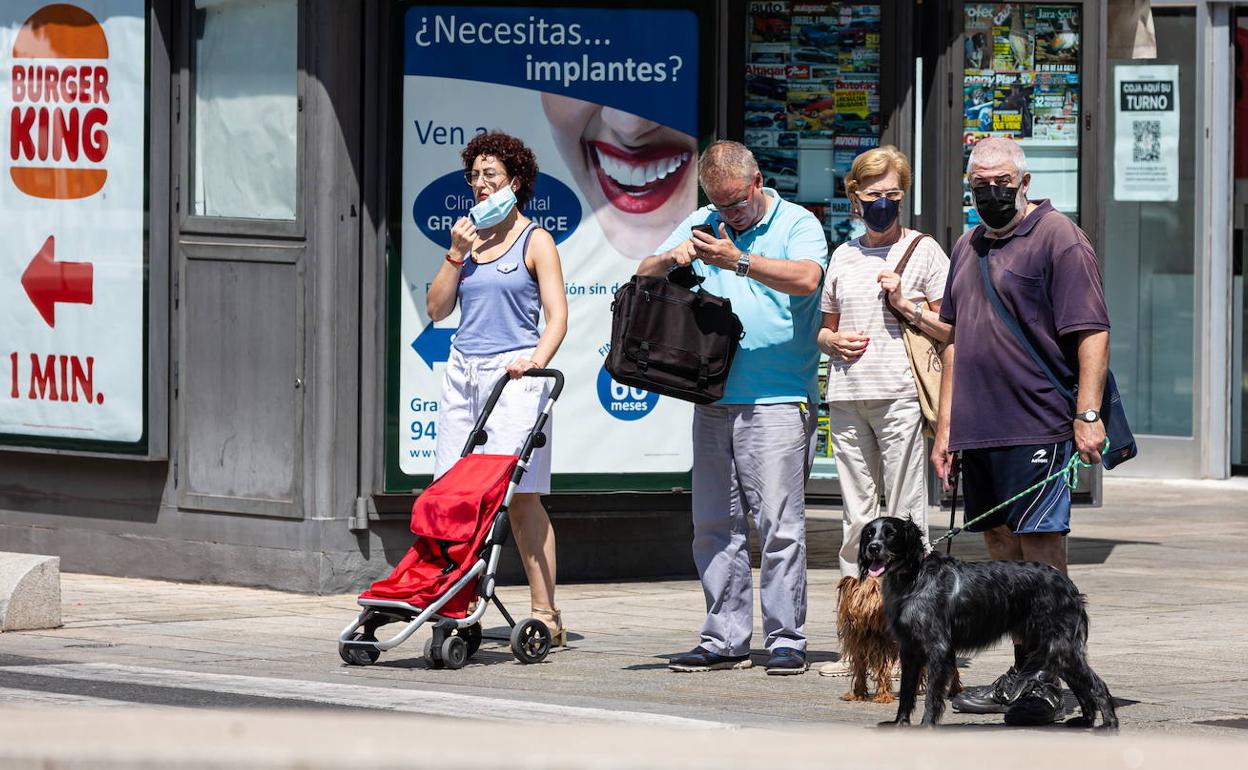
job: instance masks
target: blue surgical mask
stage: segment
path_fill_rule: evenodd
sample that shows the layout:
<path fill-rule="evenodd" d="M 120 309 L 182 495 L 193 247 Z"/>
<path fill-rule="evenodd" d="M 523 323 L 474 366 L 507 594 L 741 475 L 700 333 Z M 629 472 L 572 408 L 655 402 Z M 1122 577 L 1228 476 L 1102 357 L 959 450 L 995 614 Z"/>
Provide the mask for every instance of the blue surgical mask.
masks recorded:
<path fill-rule="evenodd" d="M 867 227 L 874 232 L 884 232 L 890 229 L 897 220 L 899 213 L 899 203 L 886 197 L 881 198 L 863 207 L 863 213 L 862 217 Z"/>
<path fill-rule="evenodd" d="M 508 185 L 503 187 L 470 209 L 468 216 L 476 227 L 480 229 L 488 229 L 502 222 L 511 212 L 517 202 L 514 192 L 511 187 Z"/>

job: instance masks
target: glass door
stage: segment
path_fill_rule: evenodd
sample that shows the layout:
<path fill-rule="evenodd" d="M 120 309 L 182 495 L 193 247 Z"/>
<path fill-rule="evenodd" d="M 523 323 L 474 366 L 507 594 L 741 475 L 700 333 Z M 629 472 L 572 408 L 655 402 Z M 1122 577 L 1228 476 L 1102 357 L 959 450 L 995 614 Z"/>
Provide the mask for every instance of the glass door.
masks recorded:
<path fill-rule="evenodd" d="M 1201 153 L 1197 62 L 1198 26 L 1195 8 L 1153 8 L 1158 57 L 1150 60 L 1109 60 L 1107 110 L 1113 170 L 1104 187 L 1106 237 L 1102 247 L 1106 293 L 1111 319 L 1111 360 L 1131 425 L 1140 441 L 1140 457 L 1114 473 L 1124 475 L 1198 476 L 1194 425 L 1196 384 L 1197 265 L 1202 251 L 1196 204 Z"/>

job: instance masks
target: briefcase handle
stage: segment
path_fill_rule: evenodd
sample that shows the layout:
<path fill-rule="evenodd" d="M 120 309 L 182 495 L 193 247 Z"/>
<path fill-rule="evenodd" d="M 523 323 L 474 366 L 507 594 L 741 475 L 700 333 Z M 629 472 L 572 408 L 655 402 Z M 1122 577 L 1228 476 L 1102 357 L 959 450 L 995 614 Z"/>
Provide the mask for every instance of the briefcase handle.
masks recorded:
<path fill-rule="evenodd" d="M 691 265 L 676 265 L 668 270 L 666 277 L 669 283 L 694 291 L 705 281 L 704 277 L 699 275 L 693 270 Z"/>

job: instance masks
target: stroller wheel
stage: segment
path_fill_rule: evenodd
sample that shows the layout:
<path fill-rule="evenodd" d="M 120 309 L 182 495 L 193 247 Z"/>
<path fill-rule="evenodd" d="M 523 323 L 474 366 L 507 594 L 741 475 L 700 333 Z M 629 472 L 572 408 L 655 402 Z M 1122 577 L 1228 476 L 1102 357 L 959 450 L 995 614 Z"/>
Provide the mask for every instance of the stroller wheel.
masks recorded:
<path fill-rule="evenodd" d="M 439 669 L 443 668 L 443 660 L 441 656 L 441 649 L 434 646 L 432 636 L 425 641 L 423 652 L 423 657 L 428 667 L 432 669 Z"/>
<path fill-rule="evenodd" d="M 381 651 L 373 647 L 363 647 L 340 644 L 338 649 L 340 657 L 347 665 L 366 666 L 375 663 L 380 657 Z M 363 641 L 376 642 L 377 638 L 373 634 L 362 631 L 355 631 L 351 637 L 351 641 Z"/>
<path fill-rule="evenodd" d="M 449 636 L 443 642 L 441 648 L 441 659 L 446 668 L 454 670 L 462 668 L 468 659 L 468 645 L 463 638 L 456 636 Z"/>
<path fill-rule="evenodd" d="M 512 652 L 518 661 L 524 664 L 532 664 L 542 662 L 546 657 L 551 647 L 551 636 L 548 628 L 544 622 L 534 618 L 527 618 L 513 628 L 510 638 Z"/>
<path fill-rule="evenodd" d="M 466 642 L 467 648 L 467 657 L 470 658 L 479 650 L 482 642 L 482 627 L 480 623 L 475 623 L 465 628 L 459 629 L 457 632 L 458 636 Z"/>

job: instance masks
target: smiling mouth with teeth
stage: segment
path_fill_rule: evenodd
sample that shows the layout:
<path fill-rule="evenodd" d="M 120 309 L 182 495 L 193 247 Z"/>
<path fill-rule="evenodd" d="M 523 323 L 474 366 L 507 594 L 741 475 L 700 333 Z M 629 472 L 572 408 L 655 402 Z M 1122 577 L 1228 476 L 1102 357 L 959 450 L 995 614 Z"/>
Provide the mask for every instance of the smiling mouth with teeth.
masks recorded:
<path fill-rule="evenodd" d="M 692 153 L 685 148 L 672 145 L 649 148 L 643 151 L 631 151 L 611 144 L 587 141 L 587 152 L 606 198 L 617 208 L 627 213 L 640 214 L 648 213 L 662 206 L 676 190 L 691 165 Z"/>

